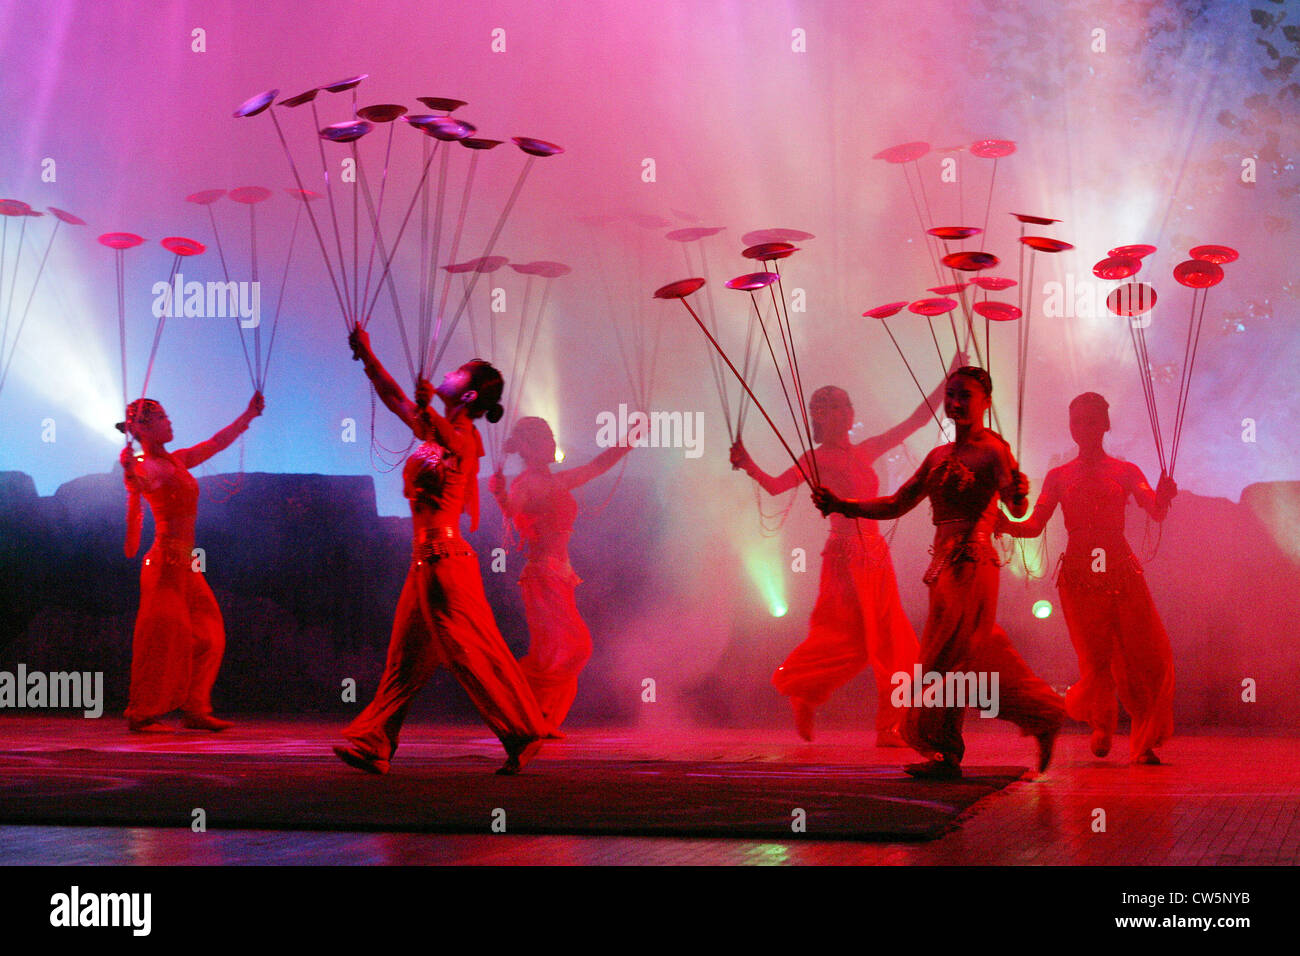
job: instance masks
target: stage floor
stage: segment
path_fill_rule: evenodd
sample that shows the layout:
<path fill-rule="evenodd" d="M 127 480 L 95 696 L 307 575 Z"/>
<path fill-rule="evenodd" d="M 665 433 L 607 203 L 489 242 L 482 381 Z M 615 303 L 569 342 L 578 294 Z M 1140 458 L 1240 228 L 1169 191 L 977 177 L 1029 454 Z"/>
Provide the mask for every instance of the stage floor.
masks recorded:
<path fill-rule="evenodd" d="M 1111 759 L 1092 758 L 1085 733 L 1069 732 L 1062 736 L 1052 768 L 1040 778 L 1015 783 L 978 801 L 949 833 L 928 842 L 888 843 L 818 840 L 805 835 L 787 840 L 657 837 L 208 829 L 203 835 L 181 828 L 6 825 L 0 828 L 0 863 L 7 865 L 305 865 L 542 864 L 759 865 L 792 864 L 976 865 L 1297 865 L 1300 850 L 1300 738 L 1278 736 L 1189 735 L 1175 738 L 1160 750 L 1166 765 L 1134 767 L 1123 762 L 1128 740 L 1118 737 Z M 572 728 L 566 741 L 549 742 L 527 774 L 546 774 L 548 762 L 669 760 L 855 767 L 882 774 L 911 758 L 910 751 L 874 749 L 873 734 L 851 729 L 825 729 L 811 745 L 798 740 L 791 729 L 691 729 L 665 722 L 631 728 Z M 0 723 L 0 752 L 31 756 L 81 748 L 111 760 L 113 753 L 210 755 L 218 772 L 223 757 L 320 757 L 336 740 L 340 721 L 277 718 L 243 719 L 234 730 L 217 735 L 185 731 L 165 736 L 130 735 L 116 716 L 95 720 L 7 715 Z M 466 758 L 466 774 L 488 774 L 502 756 L 496 740 L 480 728 L 409 722 L 392 774 L 425 759 Z M 1034 746 L 1007 726 L 987 726 L 973 715 L 967 722 L 967 766 L 1030 765 Z"/>

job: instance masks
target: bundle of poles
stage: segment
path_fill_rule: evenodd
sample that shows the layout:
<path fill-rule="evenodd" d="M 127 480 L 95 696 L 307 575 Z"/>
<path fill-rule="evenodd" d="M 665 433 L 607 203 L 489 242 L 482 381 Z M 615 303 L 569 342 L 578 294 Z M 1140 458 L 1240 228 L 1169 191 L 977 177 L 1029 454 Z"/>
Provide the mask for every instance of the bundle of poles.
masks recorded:
<path fill-rule="evenodd" d="M 1190 249 L 1190 258 L 1176 265 L 1172 274 L 1177 283 L 1193 290 L 1172 429 L 1168 446 L 1161 426 L 1146 332 L 1151 322 L 1150 314 L 1157 302 L 1156 290 L 1145 282 L 1128 282 L 1113 289 L 1106 299 L 1108 309 L 1115 315 L 1126 319 L 1153 439 L 1162 475 L 1173 479 L 1182 438 L 1209 289 L 1224 279 L 1222 265 L 1236 260 L 1239 254 L 1229 246 L 1207 244 Z M 1110 250 L 1109 255 L 1094 266 L 1094 274 L 1103 279 L 1119 280 L 1128 279 L 1137 274 L 1145 257 L 1156 251 L 1153 245 L 1129 245 Z"/>
<path fill-rule="evenodd" d="M 45 215 L 25 202 L 13 199 L 2 199 L 0 203 L 0 299 L 0 392 L 1 395 L 16 353 L 20 337 L 25 326 L 52 248 L 61 225 L 80 226 L 86 222 L 74 214 L 49 206 L 48 211 L 53 217 L 54 223 L 17 321 L 13 321 L 16 294 L 19 286 L 28 221 Z M 13 219 L 20 219 L 12 262 L 8 258 L 10 224 Z"/>
<path fill-rule="evenodd" d="M 270 117 L 300 197 L 315 198 L 307 186 L 308 174 L 291 149 L 277 111 L 308 106 L 320 164 L 319 183 L 324 203 L 303 202 L 346 331 L 366 328 L 386 287 L 413 384 L 427 378 L 439 364 L 463 315 L 468 311 L 479 277 L 495 270 L 493 252 L 536 160 L 564 152 L 560 146 L 530 137 L 512 137 L 513 144 L 527 156 L 479 256 L 468 264 L 459 261 L 480 157 L 504 142 L 477 137 L 477 127 L 451 114 L 466 103 L 445 97 L 417 97 L 430 112 L 412 113 L 399 104 L 358 105 L 357 89 L 368 76 L 360 74 L 277 101 L 279 90 L 268 90 L 249 99 L 234 112 L 239 119 L 266 113 Z M 418 180 L 401 207 L 400 221 L 395 230 L 384 225 L 384 208 L 391 202 L 394 141 L 397 121 L 422 135 Z M 395 264 L 419 208 L 419 267 L 413 321 L 408 316 L 412 303 L 404 304 L 394 277 Z M 360 140 L 387 126 L 377 189 L 373 188 Z M 468 156 L 454 220 L 447 213 L 453 151 L 459 146 Z M 342 121 L 323 125 L 317 97 L 350 93 L 349 116 Z M 331 169 L 342 159 L 350 159 L 355 179 L 344 193 Z M 342 146 L 346 152 L 332 161 L 326 151 Z M 318 204 L 329 211 L 316 214 Z"/>

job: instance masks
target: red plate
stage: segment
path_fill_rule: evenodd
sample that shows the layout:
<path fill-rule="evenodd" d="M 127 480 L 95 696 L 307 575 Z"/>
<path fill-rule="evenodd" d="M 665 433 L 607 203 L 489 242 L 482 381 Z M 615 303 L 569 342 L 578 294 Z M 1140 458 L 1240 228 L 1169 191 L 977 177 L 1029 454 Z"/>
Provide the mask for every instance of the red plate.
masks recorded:
<path fill-rule="evenodd" d="M 880 306 L 863 313 L 864 317 L 883 319 L 887 318 L 897 313 L 907 306 L 909 302 L 901 301 Z"/>
<path fill-rule="evenodd" d="M 1188 254 L 1194 259 L 1203 260 L 1220 265 L 1230 263 L 1238 259 L 1238 252 L 1230 247 L 1219 245 L 1201 245 L 1191 249 Z"/>
<path fill-rule="evenodd" d="M 1073 245 L 1053 238 L 1037 236 L 1024 236 L 1019 240 L 1024 244 L 1038 251 L 1053 253 L 1073 249 Z"/>
<path fill-rule="evenodd" d="M 377 104 L 356 109 L 356 116 L 372 123 L 387 123 L 396 120 L 407 112 L 407 107 L 396 104 Z"/>
<path fill-rule="evenodd" d="M 374 129 L 373 125 L 364 120 L 348 121 L 329 125 L 319 131 L 320 137 L 329 141 L 339 143 L 348 143 L 357 140 Z"/>
<path fill-rule="evenodd" d="M 971 144 L 969 148 L 970 152 L 977 157 L 994 159 L 1004 157 L 1015 152 L 1016 148 L 1016 143 L 1012 141 L 993 139 L 986 139 Z"/>
<path fill-rule="evenodd" d="M 744 246 L 750 246 L 770 242 L 795 242 L 806 241 L 816 237 L 812 234 L 801 230 L 784 228 L 771 228 L 749 232 L 741 237 L 741 241 Z"/>
<path fill-rule="evenodd" d="M 705 285 L 705 278 L 688 278 L 671 283 L 660 288 L 654 292 L 653 297 L 662 299 L 683 298 L 697 291 Z"/>
<path fill-rule="evenodd" d="M 533 275 L 550 279 L 560 277 L 571 273 L 572 269 L 564 264 L 552 261 L 536 261 L 520 265 L 511 264 L 511 268 L 522 274 Z"/>
<path fill-rule="evenodd" d="M 1142 267 L 1142 260 L 1135 256 L 1111 256 L 1096 263 L 1093 268 L 1093 274 L 1099 278 L 1109 280 L 1116 280 L 1128 278 L 1136 274 Z"/>
<path fill-rule="evenodd" d="M 928 288 L 927 290 L 941 296 L 946 296 L 959 293 L 962 289 L 966 288 L 970 283 L 966 282 L 960 283 Z"/>
<path fill-rule="evenodd" d="M 1130 317 L 1143 314 L 1153 308 L 1157 300 L 1156 290 L 1150 284 L 1134 282 L 1118 287 L 1109 294 L 1106 301 L 1108 309 L 1116 315 Z"/>
<path fill-rule="evenodd" d="M 233 114 L 234 117 L 247 117 L 256 115 L 268 108 L 279 93 L 278 88 L 262 92 L 250 98 L 240 105 Z"/>
<path fill-rule="evenodd" d="M 473 135 L 478 128 L 464 121 L 444 116 L 422 116 L 418 118 L 407 117 L 408 121 L 422 132 L 436 139 L 447 142 L 463 140 Z"/>
<path fill-rule="evenodd" d="M 45 213 L 35 210 L 30 210 L 25 214 L 29 217 L 44 217 Z"/>
<path fill-rule="evenodd" d="M 333 93 L 341 92 L 352 89 L 359 85 L 364 79 L 368 78 L 368 74 L 360 74 L 328 85 L 322 86 L 321 90 Z"/>
<path fill-rule="evenodd" d="M 418 101 L 430 109 L 441 111 L 447 113 L 451 112 L 462 106 L 467 105 L 465 101 L 461 101 L 456 99 L 436 97 L 417 97 Z"/>
<path fill-rule="evenodd" d="M 1219 264 L 1209 260 L 1193 258 L 1185 261 L 1176 266 L 1173 271 L 1174 278 L 1182 285 L 1196 289 L 1202 289 L 1212 287 L 1222 281 L 1224 277 L 1224 272 Z"/>
<path fill-rule="evenodd" d="M 1132 244 L 1117 247 L 1108 251 L 1108 256 L 1113 257 L 1131 257 L 1141 259 L 1157 251 L 1156 246 L 1145 244 Z"/>
<path fill-rule="evenodd" d="M 302 189 L 287 188 L 285 192 L 293 198 L 306 202 L 319 198 L 321 194 L 310 190 Z"/>
<path fill-rule="evenodd" d="M 1020 318 L 1022 314 L 1018 307 L 1005 303 L 994 301 L 984 301 L 973 304 L 973 309 L 976 313 L 992 321 L 1010 321 Z"/>
<path fill-rule="evenodd" d="M 543 157 L 551 156 L 564 152 L 563 148 L 555 144 L 537 139 L 526 137 L 512 137 L 512 141 L 523 151 L 529 155 Z"/>
<path fill-rule="evenodd" d="M 769 242 L 750 246 L 742 251 L 743 257 L 764 261 L 772 261 L 787 258 L 799 249 L 789 242 Z"/>
<path fill-rule="evenodd" d="M 461 146 L 476 150 L 488 150 L 500 145 L 504 142 L 502 141 L 481 138 L 467 137 L 459 141 Z"/>
<path fill-rule="evenodd" d="M 972 272 L 991 268 L 999 264 L 999 258 L 990 253 L 974 251 L 947 254 L 941 258 L 942 263 L 951 269 Z"/>
<path fill-rule="evenodd" d="M 85 225 L 85 221 L 73 214 L 67 212 L 56 207 L 48 207 L 50 212 L 63 222 L 72 225 Z"/>
<path fill-rule="evenodd" d="M 142 237 L 134 234 L 121 232 L 105 233 L 97 238 L 100 243 L 114 249 L 121 250 L 137 246 L 144 241 Z"/>
<path fill-rule="evenodd" d="M 978 276 L 972 278 L 971 283 L 987 291 L 999 291 L 1016 286 L 1018 281 L 1007 278 Z"/>
<path fill-rule="evenodd" d="M 1062 220 L 1025 214 L 1011 213 L 1022 223 L 1040 225 L 1047 225 L 1053 223 L 1062 221 Z"/>
<path fill-rule="evenodd" d="M 167 237 L 160 240 L 161 246 L 179 256 L 191 256 L 201 254 L 207 250 L 205 246 L 195 240 L 183 237 Z"/>
<path fill-rule="evenodd" d="M 926 231 L 931 235 L 946 241 L 961 240 L 982 233 L 982 228 L 970 226 L 945 226 L 932 228 Z"/>
<path fill-rule="evenodd" d="M 918 141 L 914 141 L 891 147 L 875 154 L 872 158 L 884 160 L 891 163 L 899 164 L 917 160 L 928 153 L 931 147 L 929 143 Z"/>
<path fill-rule="evenodd" d="M 931 317 L 948 313 L 957 307 L 958 303 L 954 300 L 949 298 L 931 298 L 914 301 L 908 306 L 909 310 L 915 314 Z"/>
<path fill-rule="evenodd" d="M 200 205 L 209 205 L 217 201 L 226 195 L 226 190 L 222 189 L 211 189 L 194 193 L 186 197 L 186 201 Z"/>
<path fill-rule="evenodd" d="M 318 94 L 321 90 L 320 88 L 313 88 L 302 93 L 282 100 L 277 104 L 287 108 L 291 108 L 303 105 L 315 99 Z"/>
<path fill-rule="evenodd" d="M 778 274 L 769 272 L 757 272 L 739 276 L 730 280 L 725 283 L 727 288 L 735 290 L 752 292 L 767 287 L 776 282 L 780 278 Z"/>
<path fill-rule="evenodd" d="M 266 200 L 272 195 L 271 190 L 258 186 L 248 186 L 234 189 L 229 192 L 229 198 L 238 203 L 249 205 L 257 204 Z"/>
<path fill-rule="evenodd" d="M 31 206 L 23 201 L 11 199 L 4 199 L 0 201 L 0 215 L 11 216 L 13 217 L 26 216 L 31 212 Z"/>
<path fill-rule="evenodd" d="M 675 230 L 668 233 L 664 237 L 672 241 L 683 242 L 696 241 L 716 234 L 722 231 L 726 227 L 691 227 Z"/>
<path fill-rule="evenodd" d="M 500 256 L 478 258 L 461 263 L 448 265 L 442 268 L 451 273 L 465 273 L 469 272 L 492 273 L 508 263 L 508 258 Z"/>

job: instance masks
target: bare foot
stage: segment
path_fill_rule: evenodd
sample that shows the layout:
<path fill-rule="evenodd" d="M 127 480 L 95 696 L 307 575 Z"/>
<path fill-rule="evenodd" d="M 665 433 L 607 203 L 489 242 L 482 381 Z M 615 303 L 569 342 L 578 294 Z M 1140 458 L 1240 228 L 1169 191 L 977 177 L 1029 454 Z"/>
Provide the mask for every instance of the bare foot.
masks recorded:
<path fill-rule="evenodd" d="M 344 762 L 350 766 L 368 773 L 379 775 L 387 774 L 389 770 L 389 761 L 364 753 L 352 745 L 345 746 L 339 745 L 333 747 L 333 752 Z"/>
<path fill-rule="evenodd" d="M 797 697 L 790 697 L 797 731 L 800 737 L 806 741 L 811 742 L 814 737 L 814 725 L 815 709 L 804 699 Z"/>
<path fill-rule="evenodd" d="M 1100 758 L 1106 757 L 1110 752 L 1112 741 L 1111 734 L 1106 731 L 1101 729 L 1093 730 L 1090 740 L 1091 751 L 1096 756 Z"/>
<path fill-rule="evenodd" d="M 1133 759 L 1134 764 L 1154 765 L 1160 765 L 1161 761 L 1152 748 L 1148 749 Z"/>
<path fill-rule="evenodd" d="M 535 757 L 542 745 L 542 739 L 534 739 L 524 745 L 519 749 L 509 749 L 506 762 L 495 772 L 499 775 L 516 775 Z"/>
<path fill-rule="evenodd" d="M 235 725 L 231 722 L 217 718 L 211 714 L 182 714 L 182 725 L 187 728 L 205 730 L 216 732 L 227 730 Z"/>

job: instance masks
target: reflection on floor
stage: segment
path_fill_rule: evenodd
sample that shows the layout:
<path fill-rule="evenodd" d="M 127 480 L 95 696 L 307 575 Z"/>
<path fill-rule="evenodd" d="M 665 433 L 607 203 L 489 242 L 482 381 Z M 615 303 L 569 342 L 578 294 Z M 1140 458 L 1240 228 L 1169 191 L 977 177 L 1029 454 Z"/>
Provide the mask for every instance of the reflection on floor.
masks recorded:
<path fill-rule="evenodd" d="M 1160 750 L 1164 766 L 1131 766 L 1123 761 L 1126 740 L 1118 738 L 1111 759 L 1092 758 L 1085 733 L 1063 735 L 1052 768 L 1039 779 L 1020 782 L 979 802 L 955 831 L 928 843 L 868 844 L 795 838 L 788 841 L 543 836 L 275 831 L 6 826 L 0 829 L 0 863 L 46 865 L 439 864 L 609 864 L 1162 865 L 1296 865 L 1300 860 L 1300 741 L 1293 737 L 1202 735 L 1177 737 Z M 874 749 L 873 734 L 850 729 L 822 731 L 814 744 L 799 742 L 790 729 L 710 729 L 652 726 L 632 728 L 572 728 L 566 740 L 550 742 L 528 773 L 545 773 L 547 760 L 712 760 L 891 766 L 911 757 L 908 751 Z M 183 731 L 164 736 L 129 735 L 119 720 L 8 716 L 0 724 L 0 751 L 45 751 L 80 748 L 108 751 L 209 753 L 218 762 L 223 753 L 320 755 L 336 741 L 337 721 L 251 719 L 220 735 Z M 408 724 L 392 773 L 400 775 L 403 756 L 500 755 L 497 741 L 480 728 Z M 968 720 L 968 764 L 1031 764 L 1033 745 L 1009 728 Z"/>

